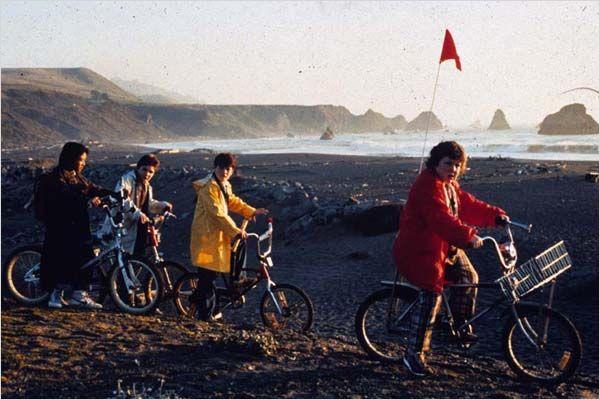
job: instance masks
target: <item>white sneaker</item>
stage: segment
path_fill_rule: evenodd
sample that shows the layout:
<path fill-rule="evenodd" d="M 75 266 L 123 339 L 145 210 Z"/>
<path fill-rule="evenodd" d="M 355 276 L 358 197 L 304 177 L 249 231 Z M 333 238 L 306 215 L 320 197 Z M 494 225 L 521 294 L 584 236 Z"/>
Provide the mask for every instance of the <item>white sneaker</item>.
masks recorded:
<path fill-rule="evenodd" d="M 62 290 L 55 289 L 51 292 L 48 303 L 48 308 L 59 309 L 63 308 L 63 303 L 64 301 L 62 297 L 63 296 L 63 292 Z"/>
<path fill-rule="evenodd" d="M 69 305 L 81 307 L 91 309 L 101 309 L 103 308 L 102 304 L 95 302 L 89 295 L 86 291 L 78 290 L 74 291 L 71 297 L 68 302 Z"/>

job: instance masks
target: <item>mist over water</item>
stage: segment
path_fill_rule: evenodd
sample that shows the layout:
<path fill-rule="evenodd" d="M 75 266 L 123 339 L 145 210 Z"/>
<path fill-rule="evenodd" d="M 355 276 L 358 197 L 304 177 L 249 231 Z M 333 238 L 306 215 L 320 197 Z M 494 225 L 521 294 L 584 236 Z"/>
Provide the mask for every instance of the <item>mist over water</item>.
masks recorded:
<path fill-rule="evenodd" d="M 397 134 L 372 133 L 364 134 L 339 134 L 332 140 L 320 140 L 318 136 L 275 137 L 251 139 L 211 139 L 182 142 L 150 143 L 142 146 L 164 149 L 178 149 L 183 152 L 201 148 L 239 154 L 307 153 L 320 154 L 370 156 L 392 156 L 421 157 L 425 136 L 424 132 L 402 132 Z M 444 132 L 429 132 L 425 146 L 425 155 L 438 142 L 448 140 L 455 140 L 464 146 L 471 157 L 480 157 L 499 156 L 507 158 L 550 160 L 599 161 L 598 145 L 599 135 L 539 135 L 535 132 L 517 131 L 479 131 L 454 133 Z"/>

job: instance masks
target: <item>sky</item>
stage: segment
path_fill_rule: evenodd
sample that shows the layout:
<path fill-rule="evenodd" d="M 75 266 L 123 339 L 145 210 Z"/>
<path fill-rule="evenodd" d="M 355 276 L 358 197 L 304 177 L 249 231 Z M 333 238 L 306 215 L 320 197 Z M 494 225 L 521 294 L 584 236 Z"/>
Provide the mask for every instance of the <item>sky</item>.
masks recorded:
<path fill-rule="evenodd" d="M 599 96 L 591 91 L 560 92 L 583 86 L 600 89 L 600 2 L 305 2 L 132 2 L 2 1 L 0 5 L 0 67 L 87 67 L 106 77 L 140 81 L 193 97 L 209 104 L 330 104 L 346 106 L 353 114 L 364 114 L 369 108 L 391 117 L 401 114 L 410 120 L 430 108 L 439 65 L 439 76 L 433 111 L 448 127 L 464 127 L 478 120 L 485 126 L 489 124 L 496 109 L 501 108 L 512 126 L 535 126 L 546 116 L 573 102 L 583 103 L 594 118 L 599 121 Z M 462 72 L 456 69 L 453 60 L 438 64 L 446 28 L 451 31 L 462 63 Z"/>

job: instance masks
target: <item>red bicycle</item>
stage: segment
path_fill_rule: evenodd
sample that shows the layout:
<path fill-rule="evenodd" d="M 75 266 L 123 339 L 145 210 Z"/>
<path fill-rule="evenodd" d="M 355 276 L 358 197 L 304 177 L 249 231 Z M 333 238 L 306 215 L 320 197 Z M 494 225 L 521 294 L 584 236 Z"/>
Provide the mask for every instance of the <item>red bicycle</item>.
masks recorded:
<path fill-rule="evenodd" d="M 313 326 L 314 308 L 312 302 L 306 293 L 299 287 L 288 284 L 276 284 L 271 277 L 270 270 L 274 265 L 271 257 L 273 230 L 272 220 L 267 218 L 268 228 L 263 234 L 248 233 L 248 239 L 256 240 L 258 266 L 249 268 L 239 264 L 244 264 L 246 245 L 246 241 L 238 237 L 233 240 L 231 259 L 233 268 L 239 268 L 240 272 L 249 274 L 250 278 L 240 285 L 236 285 L 228 274 L 222 274 L 224 285 L 216 288 L 216 308 L 214 312 L 216 314 L 229 308 L 236 309 L 244 306 L 246 293 L 257 287 L 261 282 L 265 282 L 265 289 L 259 307 L 259 312 L 264 325 L 272 329 L 306 332 Z M 175 288 L 175 303 L 181 315 L 195 317 L 197 310 L 196 304 L 190 301 L 190 297 L 198 285 L 199 276 L 195 273 L 188 273 L 179 279 Z M 242 224 L 242 230 L 246 228 L 249 220 L 245 220 Z M 267 248 L 263 251 L 262 246 L 263 242 L 267 242 Z"/>

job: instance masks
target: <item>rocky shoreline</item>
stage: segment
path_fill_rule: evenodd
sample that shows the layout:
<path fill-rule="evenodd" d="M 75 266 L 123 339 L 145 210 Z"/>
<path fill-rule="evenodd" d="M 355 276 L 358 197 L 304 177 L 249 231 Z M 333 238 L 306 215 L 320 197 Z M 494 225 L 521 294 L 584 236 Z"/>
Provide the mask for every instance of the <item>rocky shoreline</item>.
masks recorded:
<path fill-rule="evenodd" d="M 588 171 L 599 171 L 597 162 L 547 162 L 493 158 L 472 160 L 461 185 L 484 200 L 505 208 L 514 219 L 534 224 L 533 234 L 516 233 L 520 259 L 525 261 L 557 241 L 565 240 L 575 266 L 559 279 L 556 307 L 568 315 L 583 335 L 584 357 L 578 375 L 570 382 L 551 389 L 516 381 L 501 355 L 498 329 L 502 323 L 491 317 L 477 325 L 481 343 L 466 353 L 441 342 L 434 343 L 433 362 L 441 375 L 426 381 L 411 378 L 400 365 L 385 365 L 369 360 L 358 346 L 353 331 L 353 317 L 361 301 L 394 273 L 390 255 L 395 226 L 385 226 L 385 218 L 372 225 L 386 227 L 374 233 L 361 229 L 360 218 L 372 221 L 399 211 L 418 168 L 418 159 L 287 154 L 239 156 L 239 174 L 232 183 L 236 193 L 254 205 L 271 209 L 275 227 L 273 279 L 277 282 L 293 283 L 304 288 L 316 305 L 315 330 L 308 335 L 284 335 L 263 330 L 256 308 L 261 289 L 251 294 L 244 308 L 225 314 L 225 323 L 212 326 L 170 315 L 137 317 L 111 312 L 97 313 L 24 308 L 3 300 L 2 325 L 2 397 L 133 397 L 134 382 L 137 396 L 145 389 L 145 397 L 497 397 L 544 398 L 569 397 L 598 397 L 598 185 L 583 178 Z M 198 153 L 158 154 L 163 164 L 153 182 L 156 198 L 171 201 L 179 218 L 165 227 L 162 246 L 165 256 L 188 265 L 188 242 L 194 198 L 191 182 L 209 173 L 213 155 Z M 2 261 L 13 247 L 42 239 L 43 231 L 24 209 L 35 174 L 52 165 L 60 149 L 43 152 L 14 152 L 2 159 Z M 96 183 L 110 186 L 142 153 L 141 148 L 93 148 L 86 174 Z M 483 280 L 495 279 L 499 273 L 491 251 L 471 251 L 470 255 Z M 480 292 L 481 305 L 497 294 Z M 250 229 L 260 231 L 265 221 L 260 221 Z"/>

